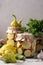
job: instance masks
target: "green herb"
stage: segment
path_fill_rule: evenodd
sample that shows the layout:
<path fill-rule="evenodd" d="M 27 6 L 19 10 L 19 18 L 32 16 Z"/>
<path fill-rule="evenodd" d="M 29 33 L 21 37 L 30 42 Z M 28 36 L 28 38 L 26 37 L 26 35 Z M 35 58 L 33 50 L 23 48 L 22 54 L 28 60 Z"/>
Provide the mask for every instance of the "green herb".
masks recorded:
<path fill-rule="evenodd" d="M 43 20 L 42 20 L 30 19 L 31 20 L 27 23 L 28 29 L 28 31 L 33 34 L 33 35 L 37 37 L 43 35 Z"/>

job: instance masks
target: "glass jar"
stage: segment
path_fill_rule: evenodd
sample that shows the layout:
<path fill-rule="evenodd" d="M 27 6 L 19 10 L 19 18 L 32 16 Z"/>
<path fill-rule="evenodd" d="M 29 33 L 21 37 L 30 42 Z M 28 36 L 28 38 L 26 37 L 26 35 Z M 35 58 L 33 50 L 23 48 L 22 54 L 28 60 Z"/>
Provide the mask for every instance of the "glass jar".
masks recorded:
<path fill-rule="evenodd" d="M 17 40 L 19 42 L 19 46 L 17 42 L 17 45 L 20 47 L 22 47 L 23 55 L 24 53 L 25 57 L 33 57 L 35 55 L 36 47 L 36 43 L 35 38 L 32 34 L 28 33 L 24 32 L 26 33 L 23 33 L 19 34 L 21 33 L 17 34 L 16 42 Z"/>

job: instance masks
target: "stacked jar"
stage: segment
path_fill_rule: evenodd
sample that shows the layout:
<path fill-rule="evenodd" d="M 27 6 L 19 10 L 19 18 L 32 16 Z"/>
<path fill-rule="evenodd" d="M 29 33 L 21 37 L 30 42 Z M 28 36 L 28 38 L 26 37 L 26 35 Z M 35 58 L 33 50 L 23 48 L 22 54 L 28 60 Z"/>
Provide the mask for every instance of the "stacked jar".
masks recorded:
<path fill-rule="evenodd" d="M 35 45 L 36 47 L 35 43 L 35 39 L 33 35 L 29 33 L 23 32 L 22 32 L 20 27 L 8 27 L 8 29 L 6 33 L 7 33 L 7 43 L 10 44 L 8 43 L 14 44 L 15 44 L 15 45 L 17 48 L 17 52 L 18 54 L 22 54 L 26 56 L 24 57 L 30 57 L 34 56 L 35 50 Z"/>

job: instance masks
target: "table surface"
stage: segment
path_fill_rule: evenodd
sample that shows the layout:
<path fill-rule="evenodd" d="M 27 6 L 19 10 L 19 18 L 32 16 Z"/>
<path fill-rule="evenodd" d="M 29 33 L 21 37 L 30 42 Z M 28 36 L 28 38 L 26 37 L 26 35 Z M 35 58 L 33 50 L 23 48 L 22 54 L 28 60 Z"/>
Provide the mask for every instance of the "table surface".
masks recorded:
<path fill-rule="evenodd" d="M 0 60 L 0 65 L 34 65 L 32 64 L 37 65 L 43 65 L 43 61 L 40 59 L 26 59 L 26 61 L 22 61 L 15 63 L 6 63 Z"/>

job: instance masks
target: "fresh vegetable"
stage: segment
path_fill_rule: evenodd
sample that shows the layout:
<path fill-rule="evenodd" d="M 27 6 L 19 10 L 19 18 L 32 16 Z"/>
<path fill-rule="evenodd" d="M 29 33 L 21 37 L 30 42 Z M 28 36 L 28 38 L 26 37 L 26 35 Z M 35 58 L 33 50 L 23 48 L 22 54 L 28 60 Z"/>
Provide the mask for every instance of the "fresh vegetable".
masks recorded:
<path fill-rule="evenodd" d="M 26 26 L 22 26 L 21 29 L 24 33 L 25 32 L 31 33 L 36 37 L 41 37 L 39 36 L 43 35 L 43 20 L 31 19 L 30 17 L 30 21 L 26 24 Z M 27 25 L 29 27 L 26 27 Z"/>
<path fill-rule="evenodd" d="M 28 32 L 32 33 L 34 36 L 38 37 L 42 35 L 43 35 L 43 20 L 31 19 L 30 18 L 30 22 L 27 23 L 28 28 Z"/>
<path fill-rule="evenodd" d="M 8 63 L 12 62 L 10 63 L 15 62 L 16 62 L 16 58 L 14 52 L 13 51 L 9 49 L 10 50 L 6 50 L 4 54 L 2 56 L 2 60 Z"/>
<path fill-rule="evenodd" d="M 7 44 L 3 45 L 0 49 L 0 55 L 4 54 L 6 50 L 12 50 L 15 54 L 16 52 L 16 47 L 13 47 L 16 45 L 12 43 L 12 44 L 7 42 Z"/>
<path fill-rule="evenodd" d="M 11 22 L 11 26 L 13 27 L 15 27 L 13 26 L 18 27 L 16 26 L 21 27 L 21 24 L 22 20 L 18 20 L 18 22 L 15 15 L 12 16 L 14 16 L 14 20 Z"/>
<path fill-rule="evenodd" d="M 16 54 L 16 58 L 19 60 L 25 60 L 25 56 L 24 55 Z"/>
<path fill-rule="evenodd" d="M 18 25 L 17 22 L 16 17 L 17 16 L 13 15 L 14 16 L 14 20 L 11 22 L 11 26 L 17 26 Z"/>

